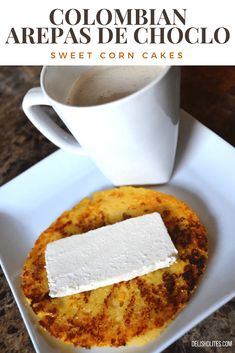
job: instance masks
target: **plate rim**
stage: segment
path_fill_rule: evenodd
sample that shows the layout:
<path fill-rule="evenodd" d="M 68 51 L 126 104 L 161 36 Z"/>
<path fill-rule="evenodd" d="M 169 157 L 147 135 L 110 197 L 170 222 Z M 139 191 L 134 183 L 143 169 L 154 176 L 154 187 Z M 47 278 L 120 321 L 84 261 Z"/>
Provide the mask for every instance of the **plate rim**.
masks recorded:
<path fill-rule="evenodd" d="M 222 297 L 215 302 L 206 310 L 205 310 L 189 323 L 178 330 L 176 332 L 173 336 L 169 337 L 165 342 L 161 343 L 159 349 L 158 346 L 154 347 L 154 352 L 160 352 L 168 347 L 176 341 L 181 337 L 187 332 L 197 325 L 203 320 L 235 297 L 235 290 L 233 290 L 225 296 Z M 6 278 L 20 313 L 33 345 L 36 352 L 41 353 L 41 350 L 36 339 L 35 334 L 32 329 L 32 323 L 30 317 L 27 317 L 27 310 L 23 302 L 18 295 L 16 288 L 14 288 L 12 281 L 9 275 L 6 267 L 0 255 L 0 264 L 2 268 L 4 274 Z M 59 149 L 44 158 L 0 187 L 0 194 L 7 188 L 17 181 L 19 177 L 22 178 L 31 170 L 44 164 L 46 160 L 54 159 L 55 157 L 60 155 L 63 151 Z M 191 118 L 196 125 L 202 127 L 207 133 L 212 134 L 218 139 L 218 142 L 223 144 L 227 148 L 231 148 L 234 152 L 235 156 L 235 150 L 233 146 L 223 139 L 218 135 L 203 124 L 197 120 L 188 113 L 182 110 L 183 114 Z"/>

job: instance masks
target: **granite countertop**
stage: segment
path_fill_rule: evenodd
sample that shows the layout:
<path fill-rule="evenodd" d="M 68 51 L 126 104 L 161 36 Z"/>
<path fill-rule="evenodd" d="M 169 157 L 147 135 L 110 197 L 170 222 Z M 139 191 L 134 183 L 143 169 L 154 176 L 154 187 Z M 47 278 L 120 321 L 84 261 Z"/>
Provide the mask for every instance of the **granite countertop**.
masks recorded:
<path fill-rule="evenodd" d="M 0 67 L 0 185 L 2 185 L 33 165 L 54 151 L 56 147 L 40 134 L 28 120 L 21 109 L 22 99 L 28 89 L 39 84 L 40 67 Z M 235 147 L 235 67 L 183 67 L 182 72 L 182 107 Z M 232 300 L 201 323 L 164 351 L 166 353 L 189 353 L 193 352 L 204 353 L 214 353 L 235 352 L 235 300 Z M 31 353 L 35 352 L 8 285 L 3 274 L 0 269 L 0 353 Z M 233 340 L 233 348 L 202 347 L 198 348 L 191 347 L 192 340 Z"/>

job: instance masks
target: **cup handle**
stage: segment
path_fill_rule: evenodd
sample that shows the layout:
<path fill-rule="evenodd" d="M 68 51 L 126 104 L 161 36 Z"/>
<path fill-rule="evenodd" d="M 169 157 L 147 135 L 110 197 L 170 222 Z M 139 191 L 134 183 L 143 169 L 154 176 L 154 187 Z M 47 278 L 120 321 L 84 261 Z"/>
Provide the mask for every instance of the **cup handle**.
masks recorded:
<path fill-rule="evenodd" d="M 43 93 L 40 87 L 36 87 L 29 90 L 26 94 L 23 100 L 22 107 L 24 112 L 32 123 L 35 125 L 38 130 L 57 146 L 69 152 L 85 155 L 86 154 L 74 137 L 70 134 L 65 131 L 56 124 L 47 113 L 42 110 L 41 105 L 51 106 L 46 97 Z"/>

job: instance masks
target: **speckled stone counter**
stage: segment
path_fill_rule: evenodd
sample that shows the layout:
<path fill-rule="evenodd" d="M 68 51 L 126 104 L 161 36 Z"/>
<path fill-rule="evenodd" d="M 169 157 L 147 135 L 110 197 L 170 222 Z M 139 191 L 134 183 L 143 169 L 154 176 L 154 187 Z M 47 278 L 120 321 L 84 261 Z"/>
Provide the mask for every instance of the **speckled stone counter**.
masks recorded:
<path fill-rule="evenodd" d="M 40 69 L 39 67 L 0 67 L 0 185 L 2 185 L 33 165 L 54 151 L 56 147 L 40 134 L 28 120 L 22 111 L 21 106 L 22 99 L 27 90 L 32 87 L 38 85 Z M 235 147 L 235 67 L 185 67 L 182 71 L 182 107 Z M 235 300 L 232 300 L 164 351 L 166 353 L 218 353 L 235 352 Z M 31 353 L 35 352 L 4 275 L 0 271 L 0 353 Z M 217 340 L 233 340 L 233 348 L 202 347 L 198 348 L 192 346 L 191 342 L 196 340 L 200 341 Z M 234 264 L 231 264 L 231 271 L 234 270 Z"/>

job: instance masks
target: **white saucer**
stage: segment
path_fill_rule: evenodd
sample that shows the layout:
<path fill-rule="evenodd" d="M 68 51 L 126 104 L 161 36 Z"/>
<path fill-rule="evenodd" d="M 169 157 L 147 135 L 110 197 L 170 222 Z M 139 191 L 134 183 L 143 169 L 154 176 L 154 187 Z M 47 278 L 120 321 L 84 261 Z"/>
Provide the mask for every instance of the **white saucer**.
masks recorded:
<path fill-rule="evenodd" d="M 235 294 L 234 258 L 235 250 L 234 222 L 235 212 L 235 153 L 234 148 L 183 111 L 178 150 L 174 174 L 169 184 L 156 187 L 158 190 L 172 194 L 188 203 L 198 214 L 201 220 L 208 229 L 209 245 L 209 261 L 207 269 L 198 289 L 186 308 L 163 333 L 160 337 L 147 345 L 139 348 L 101 349 L 91 349 L 88 353 L 99 352 L 109 353 L 114 352 L 143 353 L 160 352 L 210 314 L 232 298 Z M 98 190 L 105 189 L 112 186 L 87 157 L 71 155 L 59 150 L 0 188 L 0 237 L 1 263 L 35 348 L 36 352 L 46 353 L 58 352 L 58 347 L 55 342 L 43 334 L 29 314 L 24 304 L 19 285 L 19 275 L 26 257 L 38 235 L 58 216 L 65 210 L 70 208 L 82 198 Z M 60 352 L 82 352 L 85 350 L 60 346 Z"/>

